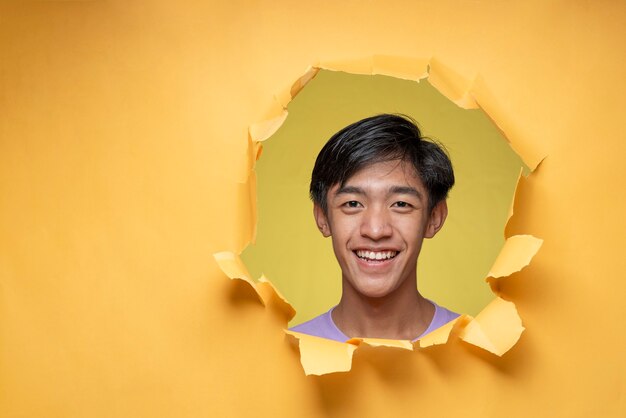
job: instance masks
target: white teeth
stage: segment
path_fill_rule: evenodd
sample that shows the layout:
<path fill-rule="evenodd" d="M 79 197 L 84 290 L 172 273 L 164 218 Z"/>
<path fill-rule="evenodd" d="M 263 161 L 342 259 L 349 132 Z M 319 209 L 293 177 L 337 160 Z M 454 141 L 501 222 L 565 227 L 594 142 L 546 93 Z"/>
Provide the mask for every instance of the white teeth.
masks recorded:
<path fill-rule="evenodd" d="M 358 257 L 360 258 L 372 260 L 383 260 L 392 258 L 397 255 L 397 251 L 382 251 L 378 252 L 363 250 L 356 251 Z"/>

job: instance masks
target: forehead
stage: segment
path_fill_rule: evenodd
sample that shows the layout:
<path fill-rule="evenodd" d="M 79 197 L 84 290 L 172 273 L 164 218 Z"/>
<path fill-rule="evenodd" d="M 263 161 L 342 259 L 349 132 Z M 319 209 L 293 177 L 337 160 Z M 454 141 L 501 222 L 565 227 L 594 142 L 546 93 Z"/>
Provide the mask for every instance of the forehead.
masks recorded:
<path fill-rule="evenodd" d="M 335 190 L 343 186 L 352 185 L 356 183 L 363 184 L 382 184 L 410 186 L 419 190 L 424 190 L 424 186 L 414 166 L 408 162 L 400 160 L 391 160 L 370 164 L 360 169 L 347 179 L 343 185 L 336 184 L 333 188 Z"/>

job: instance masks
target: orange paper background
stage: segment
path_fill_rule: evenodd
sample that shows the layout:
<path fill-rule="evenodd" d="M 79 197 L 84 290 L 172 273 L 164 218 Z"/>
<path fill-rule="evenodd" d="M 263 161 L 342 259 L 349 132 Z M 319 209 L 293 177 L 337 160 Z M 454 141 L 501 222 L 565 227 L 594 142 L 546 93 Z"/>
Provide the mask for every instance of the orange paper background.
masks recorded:
<path fill-rule="evenodd" d="M 623 112 L 625 101 L 623 46 L 626 8 L 622 2 L 545 1 L 335 2 L 192 2 L 111 1 L 3 1 L 0 11 L 0 417 L 162 416 L 375 417 L 417 413 L 432 416 L 621 416 L 625 414 L 626 339 L 623 328 L 625 202 L 620 186 L 626 178 Z M 476 78 L 489 112 L 513 142 L 535 158 L 548 155 L 531 179 L 518 189 L 519 203 L 508 232 L 542 237 L 544 246 L 528 268 L 498 282 L 502 298 L 514 301 L 527 329 L 516 346 L 501 359 L 461 342 L 410 352 L 390 348 L 358 350 L 350 373 L 305 378 L 296 351 L 285 343 L 279 320 L 221 273 L 210 254 L 223 250 L 240 251 L 252 235 L 250 196 L 245 188 L 249 125 L 279 113 L 278 96 L 313 63 L 368 57 L 376 54 L 423 59 L 434 56 L 464 82 Z"/>

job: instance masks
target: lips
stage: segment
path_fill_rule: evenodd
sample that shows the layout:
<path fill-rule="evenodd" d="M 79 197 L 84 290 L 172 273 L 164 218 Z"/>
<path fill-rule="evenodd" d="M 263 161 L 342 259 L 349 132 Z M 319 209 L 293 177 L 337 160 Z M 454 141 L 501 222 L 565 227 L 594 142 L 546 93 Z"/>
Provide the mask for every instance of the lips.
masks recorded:
<path fill-rule="evenodd" d="M 392 250 L 384 250 L 380 251 L 368 250 L 355 250 L 354 252 L 359 259 L 370 262 L 381 262 L 389 260 L 394 258 L 398 253 L 398 251 Z"/>

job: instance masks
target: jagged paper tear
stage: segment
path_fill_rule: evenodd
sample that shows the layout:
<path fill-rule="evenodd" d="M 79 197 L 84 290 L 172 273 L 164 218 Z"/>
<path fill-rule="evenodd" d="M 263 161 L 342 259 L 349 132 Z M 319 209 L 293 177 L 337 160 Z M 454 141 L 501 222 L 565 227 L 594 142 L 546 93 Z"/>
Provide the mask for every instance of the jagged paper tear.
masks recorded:
<path fill-rule="evenodd" d="M 501 356 L 514 346 L 519 339 L 524 329 L 521 320 L 513 303 L 500 298 L 496 298 L 479 313 L 473 320 L 469 322 L 461 332 L 460 337 L 463 341 L 484 349 L 498 356 Z"/>
<path fill-rule="evenodd" d="M 321 375 L 339 372 L 345 372 L 351 370 L 353 355 L 357 348 L 364 345 L 372 347 L 387 347 L 406 350 L 413 351 L 414 345 L 410 341 L 402 340 L 395 340 L 368 338 L 353 338 L 346 342 L 340 342 L 287 330 L 284 331 L 296 341 L 300 352 L 300 360 L 306 375 Z"/>
<path fill-rule="evenodd" d="M 458 336 L 460 332 L 473 318 L 468 315 L 461 315 L 456 319 L 424 336 L 413 344 L 421 348 L 425 348 L 437 345 L 445 344 L 452 338 Z"/>
<path fill-rule="evenodd" d="M 232 252 L 220 252 L 213 255 L 222 272 L 227 275 L 230 279 L 236 280 L 240 280 L 248 284 L 254 291 L 263 306 L 270 307 L 281 313 L 285 318 L 288 323 L 295 315 L 296 311 L 277 290 L 270 281 L 263 276 L 256 282 L 252 280 L 248 271 L 240 257 Z"/>
<path fill-rule="evenodd" d="M 285 332 L 296 339 L 300 353 L 300 361 L 304 370 L 306 375 L 322 375 L 337 372 L 346 372 L 351 369 L 353 353 L 357 349 L 357 345 L 339 342 L 323 338 L 286 330 Z"/>
<path fill-rule="evenodd" d="M 482 80 L 478 77 L 468 81 L 435 59 L 418 59 L 376 55 L 371 57 L 355 60 L 321 62 L 310 68 L 289 87 L 273 97 L 278 106 L 273 106 L 267 119 L 250 126 L 248 139 L 249 145 L 249 178 L 242 188 L 248 192 L 249 202 L 242 198 L 242 203 L 256 209 L 254 166 L 262 151 L 261 143 L 277 131 L 288 116 L 287 105 L 321 69 L 368 75 L 377 74 L 417 81 L 426 78 L 442 94 L 460 107 L 466 109 L 481 108 L 504 133 L 508 124 L 502 121 L 503 116 Z M 423 337 L 413 344 L 409 341 L 354 338 L 345 343 L 285 330 L 286 335 L 298 344 L 301 363 L 307 376 L 350 371 L 354 352 L 362 345 L 377 347 L 383 346 L 411 350 L 429 347 L 446 343 L 454 337 L 500 356 L 507 352 L 519 339 L 524 328 L 513 302 L 497 297 L 474 318 L 464 315 Z M 250 285 L 263 305 L 272 307 L 283 314 L 288 322 L 295 314 L 295 310 L 265 277 L 261 277 L 258 282 L 252 280 L 245 266 L 239 257 L 230 251 L 213 254 L 219 266 L 228 277 L 241 280 Z M 509 237 L 491 269 L 487 279 L 494 289 L 493 281 L 501 279 L 526 267 L 539 249 L 543 241 L 530 235 L 517 235 Z M 516 140 L 511 145 L 529 168 L 534 169 L 544 157 L 522 146 L 522 141 Z M 252 242 L 256 231 L 256 210 L 249 218 L 255 222 L 252 228 Z M 513 215 L 513 207 L 517 202 L 515 194 L 508 219 Z M 518 186 L 526 179 L 520 172 Z"/>
<path fill-rule="evenodd" d="M 543 240 L 530 235 L 514 235 L 506 240 L 504 245 L 496 259 L 488 275 L 488 280 L 492 279 L 496 279 L 508 276 L 519 271 L 528 265 L 543 243 Z"/>

